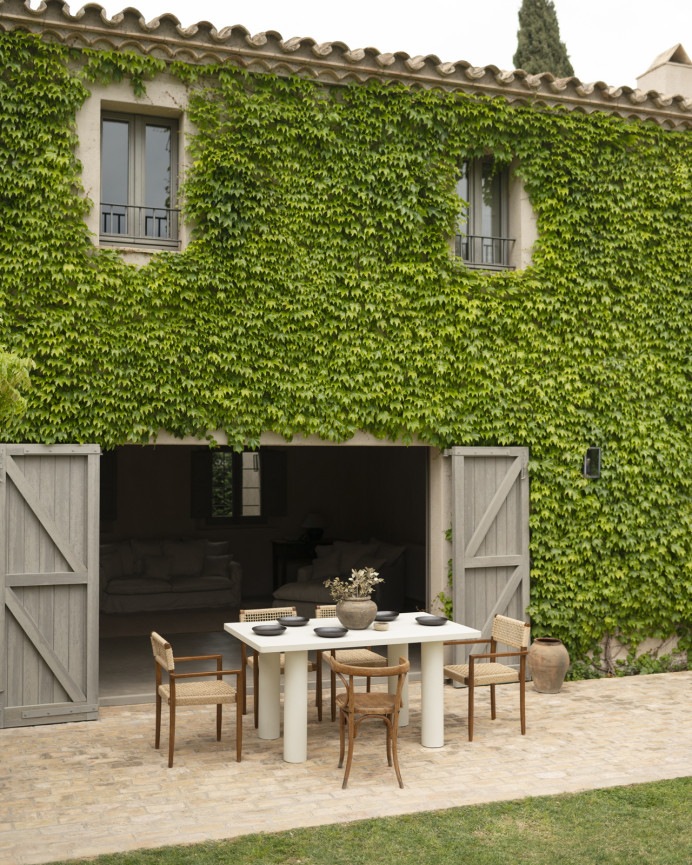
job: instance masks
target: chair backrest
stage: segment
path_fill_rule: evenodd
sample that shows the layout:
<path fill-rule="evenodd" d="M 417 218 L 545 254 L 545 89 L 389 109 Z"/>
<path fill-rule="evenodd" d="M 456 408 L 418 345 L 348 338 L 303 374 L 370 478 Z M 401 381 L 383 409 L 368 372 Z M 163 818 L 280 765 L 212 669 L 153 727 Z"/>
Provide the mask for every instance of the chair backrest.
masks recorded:
<path fill-rule="evenodd" d="M 296 610 L 295 605 L 288 607 L 282 607 L 262 608 L 239 611 L 239 622 L 258 622 L 275 620 L 279 617 L 284 616 L 296 616 Z"/>
<path fill-rule="evenodd" d="M 172 649 L 169 643 L 156 632 L 152 632 L 150 636 L 155 662 L 165 669 L 170 673 L 174 671 L 174 658 Z"/>
<path fill-rule="evenodd" d="M 500 615 L 496 615 L 493 622 L 492 633 L 492 638 L 498 642 L 511 647 L 520 649 L 528 647 L 530 639 L 530 625 L 522 621 L 510 618 Z"/>
<path fill-rule="evenodd" d="M 354 687 L 354 678 L 359 677 L 398 677 L 395 703 L 397 712 L 401 704 L 401 699 L 404 681 L 410 669 L 410 661 L 406 658 L 400 656 L 398 665 L 378 668 L 362 667 L 340 663 L 332 655 L 324 655 L 326 660 L 336 674 L 342 681 L 348 692 L 350 708 L 353 709 Z"/>
<path fill-rule="evenodd" d="M 332 618 L 336 616 L 336 604 L 329 605 L 316 605 L 316 618 Z"/>

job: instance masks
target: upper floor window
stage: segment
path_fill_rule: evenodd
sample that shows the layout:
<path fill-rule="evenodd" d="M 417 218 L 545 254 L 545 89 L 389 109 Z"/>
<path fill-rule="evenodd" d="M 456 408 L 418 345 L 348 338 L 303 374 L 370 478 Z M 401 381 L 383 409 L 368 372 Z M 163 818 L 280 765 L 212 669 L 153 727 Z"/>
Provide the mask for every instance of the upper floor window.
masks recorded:
<path fill-rule="evenodd" d="M 172 248 L 178 248 L 178 211 L 175 207 L 177 188 L 178 154 L 177 150 L 178 128 L 177 121 L 171 118 L 106 112 L 101 117 L 101 174 L 100 241 L 109 244 Z"/>
<path fill-rule="evenodd" d="M 496 169 L 493 159 L 488 158 L 464 162 L 461 177 L 457 184 L 457 194 L 466 204 L 459 217 L 455 239 L 455 255 L 463 260 L 468 266 L 486 270 L 509 269 L 513 240 L 509 235 L 509 173 L 507 169 Z"/>

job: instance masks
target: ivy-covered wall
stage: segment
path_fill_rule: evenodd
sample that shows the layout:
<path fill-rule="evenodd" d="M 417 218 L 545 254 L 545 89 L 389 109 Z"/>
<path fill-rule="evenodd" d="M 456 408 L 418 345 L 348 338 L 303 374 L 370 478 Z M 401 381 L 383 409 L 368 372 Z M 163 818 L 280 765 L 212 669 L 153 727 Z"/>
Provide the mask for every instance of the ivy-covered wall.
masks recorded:
<path fill-rule="evenodd" d="M 466 96 L 370 84 L 327 89 L 305 80 L 249 75 L 226 67 L 199 78 L 196 69 L 170 67 L 194 88 L 189 111 L 200 133 L 190 143 L 194 164 L 183 190 L 185 212 L 197 225 L 196 239 L 181 254 L 161 253 L 139 270 L 123 263 L 116 252 L 94 248 L 83 224 L 86 207 L 74 154 L 74 119 L 89 82 L 134 69 L 137 86 L 146 67 L 140 57 L 79 56 L 25 35 L 0 36 L 0 304 L 0 343 L 37 363 L 26 414 L 4 436 L 42 442 L 144 443 L 161 428 L 180 436 L 223 429 L 233 445 L 257 444 L 261 433 L 314 434 L 339 442 L 361 429 L 387 439 L 418 437 L 432 445 L 527 445 L 531 452 L 532 631 L 562 637 L 575 658 L 616 629 L 629 642 L 677 633 L 686 647 L 692 635 L 692 146 L 692 134 L 598 114 L 586 115 Z M 515 160 L 537 215 L 540 238 L 529 270 L 491 275 L 469 270 L 450 258 L 448 242 L 458 207 L 454 186 L 462 159 L 489 151 L 499 160 Z M 587 482 L 580 471 L 588 445 L 603 447 L 603 478 Z"/>

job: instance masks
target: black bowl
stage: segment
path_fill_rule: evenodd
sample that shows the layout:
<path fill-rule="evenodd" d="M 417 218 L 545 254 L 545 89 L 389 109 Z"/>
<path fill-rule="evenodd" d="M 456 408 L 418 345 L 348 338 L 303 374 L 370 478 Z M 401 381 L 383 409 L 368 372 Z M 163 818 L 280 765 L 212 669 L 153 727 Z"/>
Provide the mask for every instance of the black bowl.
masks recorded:
<path fill-rule="evenodd" d="M 278 624 L 259 624 L 252 627 L 253 632 L 262 636 L 270 636 L 279 635 L 285 632 L 285 626 Z"/>
<path fill-rule="evenodd" d="M 306 625 L 309 621 L 308 617 L 298 616 L 284 616 L 277 619 L 280 625 L 291 627 L 298 627 Z"/>
<path fill-rule="evenodd" d="M 393 621 L 398 617 L 399 613 L 395 611 L 378 611 L 375 617 L 375 621 L 382 622 L 389 622 Z"/>
<path fill-rule="evenodd" d="M 326 638 L 332 638 L 341 637 L 348 633 L 348 629 L 343 627 L 317 627 L 313 630 L 318 636 Z"/>
<path fill-rule="evenodd" d="M 429 626 L 440 626 L 446 624 L 448 620 L 444 617 L 441 616 L 427 615 L 416 616 L 416 620 L 419 624 Z"/>

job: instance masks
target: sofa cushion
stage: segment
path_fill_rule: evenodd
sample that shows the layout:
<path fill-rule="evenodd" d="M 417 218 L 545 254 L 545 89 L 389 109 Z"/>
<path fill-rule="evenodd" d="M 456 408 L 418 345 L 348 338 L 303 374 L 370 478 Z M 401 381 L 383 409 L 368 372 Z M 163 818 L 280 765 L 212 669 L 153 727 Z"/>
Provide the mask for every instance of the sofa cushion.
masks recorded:
<path fill-rule="evenodd" d="M 171 578 L 170 585 L 171 590 L 176 593 L 189 592 L 207 591 L 223 589 L 229 589 L 231 584 L 227 576 L 179 576 Z"/>
<path fill-rule="evenodd" d="M 144 558 L 143 574 L 146 578 L 161 579 L 166 579 L 171 576 L 172 560 L 170 557 L 161 555 L 149 555 Z"/>
<path fill-rule="evenodd" d="M 321 580 L 310 580 L 308 581 L 287 583 L 275 590 L 273 594 L 274 598 L 280 600 L 289 600 L 302 601 L 321 604 L 334 603 L 329 590 L 323 584 Z"/>
<path fill-rule="evenodd" d="M 115 552 L 107 555 L 102 555 L 100 559 L 100 581 L 101 585 L 105 585 L 112 580 L 123 576 L 124 572 L 121 558 L 119 553 Z"/>
<path fill-rule="evenodd" d="M 206 541 L 187 540 L 189 541 L 167 541 L 162 544 L 163 555 L 171 559 L 170 576 L 199 574 L 202 569 L 206 547 Z"/>
<path fill-rule="evenodd" d="M 221 555 L 211 556 L 207 555 L 204 561 L 202 572 L 202 577 L 213 577 L 218 576 L 227 578 L 229 565 L 232 559 L 232 555 Z"/>
<path fill-rule="evenodd" d="M 130 577 L 128 578 L 119 578 L 110 581 L 107 587 L 107 593 L 117 595 L 128 595 L 151 594 L 171 592 L 171 585 L 167 580 L 139 577 Z"/>
<path fill-rule="evenodd" d="M 230 555 L 231 552 L 230 547 L 230 541 L 225 540 L 223 541 L 216 541 L 206 540 L 206 546 L 205 553 L 207 556 Z"/>

